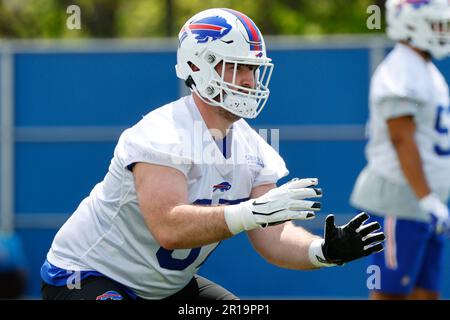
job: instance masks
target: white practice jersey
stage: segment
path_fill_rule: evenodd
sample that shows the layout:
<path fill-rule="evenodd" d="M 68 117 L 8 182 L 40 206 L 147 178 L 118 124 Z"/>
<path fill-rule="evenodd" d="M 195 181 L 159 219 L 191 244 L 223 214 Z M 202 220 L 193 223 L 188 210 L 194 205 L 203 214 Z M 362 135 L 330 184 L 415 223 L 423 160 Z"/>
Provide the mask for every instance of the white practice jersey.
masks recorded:
<path fill-rule="evenodd" d="M 276 182 L 288 173 L 284 162 L 277 152 L 270 146 L 242 119 L 233 124 L 231 138 L 231 157 L 225 158 L 207 129 L 191 95 L 150 112 L 136 125 L 123 132 L 116 147 L 108 172 L 103 181 L 96 185 L 88 197 L 84 199 L 74 213 L 58 232 L 47 255 L 48 261 L 57 267 L 68 270 L 94 270 L 130 288 L 139 296 L 146 299 L 158 299 L 166 297 L 178 291 L 188 283 L 208 256 L 217 247 L 216 243 L 193 249 L 169 250 L 162 248 L 154 238 L 147 227 L 138 204 L 133 175 L 129 168 L 133 163 L 142 162 L 174 167 L 186 175 L 190 204 L 235 204 L 247 199 L 255 186 Z"/>
<path fill-rule="evenodd" d="M 426 216 L 419 212 L 418 203 L 403 173 L 394 147 L 391 142 L 387 126 L 386 120 L 406 115 L 413 115 L 416 123 L 416 131 L 415 138 L 423 163 L 423 168 L 429 185 L 446 203 L 450 187 L 450 115 L 448 86 L 443 76 L 431 61 L 427 62 L 408 46 L 398 43 L 385 59 L 378 67 L 373 76 L 370 89 L 370 116 L 368 124 L 369 141 L 366 147 L 366 156 L 368 164 L 359 177 L 352 195 L 352 203 L 357 207 L 375 212 L 414 218 L 418 220 L 427 220 Z"/>

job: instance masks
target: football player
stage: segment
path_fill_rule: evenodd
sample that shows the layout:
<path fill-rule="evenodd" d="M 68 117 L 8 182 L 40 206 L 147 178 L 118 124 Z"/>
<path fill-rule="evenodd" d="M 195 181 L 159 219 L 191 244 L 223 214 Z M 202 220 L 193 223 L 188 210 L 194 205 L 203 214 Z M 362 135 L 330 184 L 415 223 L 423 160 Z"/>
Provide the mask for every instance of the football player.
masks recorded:
<path fill-rule="evenodd" d="M 362 212 L 343 227 L 335 227 L 333 214 L 327 218 L 325 238 L 320 238 L 293 224 L 291 220 L 312 219 L 320 208 L 320 202 L 303 199 L 321 197 L 317 179 L 295 179 L 277 188 L 277 181 L 288 174 L 284 161 L 242 118 L 256 118 L 269 98 L 268 86 L 273 66 L 266 54 L 266 47 L 260 31 L 251 19 L 242 13 L 228 9 L 210 9 L 197 14 L 186 22 L 179 34 L 176 71 L 178 77 L 185 81 L 192 93 L 151 112 L 121 135 L 108 171 L 103 181 L 96 185 L 56 235 L 41 270 L 43 299 L 238 299 L 234 294 L 207 279 L 197 275 L 197 271 L 220 242 L 241 232 L 246 232 L 256 250 L 271 263 L 289 269 L 309 269 L 345 263 L 381 250 L 384 234 L 379 231 L 379 223 L 363 224 L 369 216 Z"/>
<path fill-rule="evenodd" d="M 388 0 L 386 4 L 388 36 L 397 42 L 394 48 L 378 67 L 373 76 L 370 89 L 370 118 L 368 124 L 369 140 L 366 147 L 367 165 L 360 174 L 355 184 L 351 199 L 354 206 L 374 214 L 373 218 L 382 225 L 387 238 L 384 254 L 374 254 L 371 263 L 381 268 L 381 285 L 370 293 L 372 299 L 437 299 L 439 295 L 442 271 L 444 236 L 449 227 L 449 213 L 447 204 L 450 191 L 450 117 L 448 85 L 431 58 L 442 59 L 450 53 L 450 3 L 446 0 Z"/>

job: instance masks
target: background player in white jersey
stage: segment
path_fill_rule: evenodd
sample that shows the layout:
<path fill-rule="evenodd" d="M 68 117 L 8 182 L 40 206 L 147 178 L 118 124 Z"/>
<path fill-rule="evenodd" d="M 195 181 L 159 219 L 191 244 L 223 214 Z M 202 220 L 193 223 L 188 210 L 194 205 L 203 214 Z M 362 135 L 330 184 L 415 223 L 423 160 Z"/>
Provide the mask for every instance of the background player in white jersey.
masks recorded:
<path fill-rule="evenodd" d="M 323 193 L 316 187 L 317 179 L 297 179 L 276 188 L 277 180 L 288 174 L 284 161 L 242 118 L 255 118 L 265 104 L 269 95 L 268 85 L 273 65 L 267 57 L 264 41 L 256 25 L 242 13 L 227 9 L 211 9 L 199 13 L 187 21 L 179 33 L 176 73 L 191 88 L 192 94 L 155 110 L 121 135 L 106 177 L 91 192 L 57 234 L 41 269 L 43 299 L 236 299 L 229 291 L 195 274 L 220 241 L 246 230 L 255 249 L 271 263 L 285 268 L 308 269 L 344 263 L 383 249 L 384 233 L 374 231 L 381 227 L 377 223 L 362 225 L 369 215 L 361 213 L 343 227 L 335 227 L 333 215 L 327 217 L 324 240 L 289 222 L 295 219 L 312 219 L 321 203 L 302 199 L 320 197 Z"/>
<path fill-rule="evenodd" d="M 446 0 L 390 0 L 386 2 L 388 35 L 399 42 L 379 66 L 373 76 L 370 89 L 369 141 L 366 148 L 367 164 L 357 179 L 351 198 L 353 206 L 374 213 L 373 217 L 383 225 L 387 240 L 385 253 L 372 255 L 372 263 L 381 266 L 381 288 L 371 292 L 372 299 L 435 299 L 439 297 L 441 278 L 444 235 L 449 226 L 449 214 L 447 204 L 450 192 L 450 120 L 449 95 L 447 83 L 432 61 L 431 57 L 441 58 L 449 55 L 450 43 L 450 3 Z"/>

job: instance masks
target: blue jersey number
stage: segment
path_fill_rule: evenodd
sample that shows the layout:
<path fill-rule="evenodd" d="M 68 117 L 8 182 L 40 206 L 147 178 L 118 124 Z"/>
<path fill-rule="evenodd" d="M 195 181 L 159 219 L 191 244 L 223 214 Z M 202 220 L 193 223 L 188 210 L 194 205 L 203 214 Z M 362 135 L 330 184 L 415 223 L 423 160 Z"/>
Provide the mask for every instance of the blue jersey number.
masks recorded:
<path fill-rule="evenodd" d="M 156 253 L 156 257 L 158 260 L 160 266 L 165 269 L 174 270 L 183 270 L 190 266 L 198 257 L 200 253 L 200 248 L 195 248 L 191 250 L 186 258 L 182 259 L 177 259 L 172 256 L 174 250 L 168 250 L 160 247 Z M 248 197 L 243 199 L 232 200 L 220 199 L 214 199 L 214 201 L 210 199 L 200 199 L 195 201 L 194 204 L 205 205 L 211 205 L 212 202 L 214 205 L 221 204 L 237 204 L 241 202 L 249 199 Z M 203 264 L 208 256 L 199 264 L 199 266 Z"/>
<path fill-rule="evenodd" d="M 160 247 L 156 254 L 157 260 L 158 258 L 159 265 L 163 268 L 171 270 L 183 270 L 190 266 L 197 258 L 199 256 L 201 248 L 195 248 L 191 249 L 188 255 L 185 259 L 179 259 L 172 257 L 173 251 L 175 250 L 168 250 L 162 247 Z M 211 200 L 207 201 L 206 199 L 202 201 L 195 201 L 194 204 L 202 204 L 204 205 L 211 204 Z"/>
<path fill-rule="evenodd" d="M 450 154 L 450 137 L 449 133 L 450 119 L 450 107 L 445 108 L 441 106 L 439 106 L 437 110 L 437 114 L 436 118 L 435 127 L 436 130 L 439 134 L 447 136 L 449 141 L 449 146 L 446 148 L 441 146 L 437 144 L 434 145 L 434 149 L 437 155 L 442 156 L 449 156 Z"/>
<path fill-rule="evenodd" d="M 156 254 L 159 264 L 163 268 L 171 270 L 183 270 L 190 266 L 197 258 L 200 253 L 201 247 L 191 249 L 188 256 L 184 259 L 179 259 L 172 257 L 173 251 L 175 250 L 168 250 L 164 248 L 160 247 Z M 230 200 L 222 199 L 214 198 L 216 199 L 201 199 L 197 200 L 192 204 L 205 205 L 230 204 L 230 205 L 235 204 L 248 200 L 248 198 L 234 200 Z M 203 264 L 208 256 L 198 265 Z"/>
<path fill-rule="evenodd" d="M 200 253 L 201 248 L 197 248 L 191 249 L 189 255 L 184 259 L 179 259 L 172 257 L 173 250 L 168 250 L 160 247 L 156 254 L 157 260 L 158 258 L 159 265 L 163 268 L 171 270 L 184 270 L 189 266 L 196 260 Z"/>

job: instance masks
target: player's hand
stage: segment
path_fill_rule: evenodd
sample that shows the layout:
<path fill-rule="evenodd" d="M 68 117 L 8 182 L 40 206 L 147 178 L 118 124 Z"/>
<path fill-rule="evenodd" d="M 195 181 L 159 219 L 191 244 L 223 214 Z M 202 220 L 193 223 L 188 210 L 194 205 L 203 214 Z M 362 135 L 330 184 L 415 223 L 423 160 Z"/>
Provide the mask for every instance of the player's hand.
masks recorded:
<path fill-rule="evenodd" d="M 235 234 L 245 230 L 250 230 L 259 227 L 263 227 L 277 224 L 296 219 L 302 220 L 313 219 L 315 216 L 314 211 L 320 210 L 320 202 L 308 201 L 302 199 L 322 197 L 322 192 L 320 188 L 311 188 L 319 183 L 317 178 L 309 178 L 307 179 L 294 179 L 279 187 L 271 190 L 259 198 L 249 200 L 236 205 L 232 205 L 225 207 L 225 218 L 230 231 Z"/>
<path fill-rule="evenodd" d="M 317 266 L 321 266 L 342 265 L 347 262 L 355 260 L 383 250 L 383 246 L 382 242 L 386 239 L 383 232 L 374 232 L 382 228 L 378 222 L 373 222 L 366 225 L 363 224 L 369 217 L 368 213 L 362 212 L 349 221 L 345 226 L 336 226 L 334 222 L 334 215 L 328 215 L 325 224 L 325 239 L 317 240 L 313 241 L 310 247 L 310 260 Z"/>
<path fill-rule="evenodd" d="M 420 206 L 423 211 L 431 216 L 433 225 L 435 226 L 436 232 L 438 234 L 448 233 L 450 229 L 450 220 L 448 207 L 443 203 L 441 201 L 437 195 L 433 194 L 429 194 L 420 200 L 419 203 Z"/>

